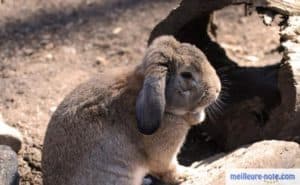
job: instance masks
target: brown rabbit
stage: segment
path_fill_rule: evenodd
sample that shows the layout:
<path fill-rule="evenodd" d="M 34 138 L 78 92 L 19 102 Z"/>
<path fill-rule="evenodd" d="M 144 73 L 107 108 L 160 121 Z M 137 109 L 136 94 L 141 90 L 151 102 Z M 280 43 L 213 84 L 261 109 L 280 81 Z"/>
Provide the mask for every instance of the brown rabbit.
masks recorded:
<path fill-rule="evenodd" d="M 160 178 L 165 182 L 176 183 L 189 176 L 189 171 L 179 165 L 176 157 L 190 127 L 204 120 L 204 109 L 216 100 L 221 88 L 220 81 L 215 71 L 200 50 L 190 44 L 180 43 L 170 36 L 162 36 L 154 41 L 147 51 L 142 63 L 136 67 L 128 67 L 121 70 L 112 71 L 81 85 L 65 98 L 52 117 L 45 137 L 42 163 L 44 179 L 44 185 L 141 185 L 144 176 L 148 173 Z"/>

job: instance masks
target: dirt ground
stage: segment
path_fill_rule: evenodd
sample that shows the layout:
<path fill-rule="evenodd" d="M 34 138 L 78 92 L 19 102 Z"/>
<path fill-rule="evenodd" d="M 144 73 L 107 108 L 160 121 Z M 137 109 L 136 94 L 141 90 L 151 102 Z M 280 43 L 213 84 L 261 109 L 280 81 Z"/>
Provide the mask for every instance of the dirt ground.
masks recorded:
<path fill-rule="evenodd" d="M 137 63 L 141 60 L 150 31 L 176 4 L 179 0 L 54 0 L 48 1 L 42 0 L 12 1 L 5 1 L 0 7 L 0 112 L 8 123 L 21 131 L 24 137 L 23 147 L 19 154 L 19 160 L 21 179 L 21 185 L 42 185 L 41 174 L 41 153 L 44 134 L 49 120 L 56 107 L 66 94 L 72 90 L 78 84 L 100 73 L 109 68 Z M 280 61 L 280 55 L 275 52 L 278 46 L 279 38 L 275 27 L 265 27 L 256 14 L 250 17 L 245 17 L 243 7 L 230 7 L 217 13 L 216 20 L 218 27 L 218 40 L 226 50 L 231 57 L 242 65 L 261 65 L 260 61 L 265 61 L 263 65 Z"/>

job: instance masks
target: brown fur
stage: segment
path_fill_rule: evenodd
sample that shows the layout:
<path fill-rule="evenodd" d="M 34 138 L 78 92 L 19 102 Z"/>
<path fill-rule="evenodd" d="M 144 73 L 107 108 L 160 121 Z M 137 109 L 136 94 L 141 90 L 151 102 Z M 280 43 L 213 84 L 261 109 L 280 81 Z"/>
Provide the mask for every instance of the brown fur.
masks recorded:
<path fill-rule="evenodd" d="M 175 52 L 169 48 L 177 48 L 180 44 L 171 37 L 163 37 L 158 39 L 148 51 L 143 64 L 137 67 L 128 67 L 111 71 L 81 85 L 65 98 L 54 114 L 49 124 L 44 143 L 43 157 L 42 161 L 44 185 L 141 185 L 144 174 L 150 173 L 169 182 L 179 182 L 188 173 L 182 173 L 184 168 L 178 165 L 176 156 L 191 125 L 199 122 L 190 106 L 184 115 L 179 115 L 171 112 L 164 112 L 160 127 L 152 135 L 144 135 L 137 129 L 136 112 L 136 102 L 145 80 L 150 73 L 159 76 L 165 72 L 153 65 L 158 61 L 151 58 L 152 49 L 157 47 L 168 56 L 176 57 L 183 62 L 189 62 L 183 57 L 194 56 L 194 54 L 189 54 L 190 50 L 183 50 Z M 215 72 L 208 62 L 204 60 L 201 64 L 197 63 L 202 82 L 210 86 L 205 92 L 208 96 L 212 94 L 217 95 L 220 88 L 220 83 Z M 204 107 L 211 103 L 211 99 L 202 99 L 209 102 L 200 102 L 199 107 Z M 183 47 L 194 47 L 187 44 Z"/>

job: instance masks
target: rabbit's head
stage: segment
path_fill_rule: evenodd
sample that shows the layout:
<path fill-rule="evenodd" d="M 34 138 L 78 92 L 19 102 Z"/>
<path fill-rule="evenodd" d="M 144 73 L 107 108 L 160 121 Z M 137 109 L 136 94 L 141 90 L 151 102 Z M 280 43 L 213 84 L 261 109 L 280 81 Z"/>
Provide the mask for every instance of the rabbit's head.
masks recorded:
<path fill-rule="evenodd" d="M 154 133 L 159 127 L 164 114 L 166 112 L 176 115 L 183 115 L 190 113 L 204 112 L 205 107 L 212 103 L 217 99 L 221 89 L 221 83 L 214 69 L 207 60 L 205 56 L 199 49 L 192 45 L 185 43 L 180 43 L 170 36 L 163 36 L 156 39 L 150 46 L 147 51 L 142 64 L 140 67 L 144 78 L 143 86 L 138 96 L 136 106 L 136 113 L 138 128 L 141 133 L 149 135 Z"/>

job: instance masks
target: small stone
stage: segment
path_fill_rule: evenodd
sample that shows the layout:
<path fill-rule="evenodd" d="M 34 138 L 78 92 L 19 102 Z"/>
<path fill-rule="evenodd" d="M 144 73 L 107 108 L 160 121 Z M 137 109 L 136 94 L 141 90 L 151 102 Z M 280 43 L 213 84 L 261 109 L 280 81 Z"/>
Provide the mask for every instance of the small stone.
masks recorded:
<path fill-rule="evenodd" d="M 41 169 L 41 151 L 39 149 L 32 147 L 29 152 L 24 154 L 24 159 L 27 163 L 28 161 L 29 166 L 31 166 L 39 170 Z"/>
<path fill-rule="evenodd" d="M 47 40 L 47 41 L 51 39 L 51 35 L 49 34 L 45 34 L 41 36 L 43 37 L 42 38 L 43 40 Z"/>
<path fill-rule="evenodd" d="M 295 29 L 295 33 L 298 35 L 300 35 L 300 26 Z"/>
<path fill-rule="evenodd" d="M 49 50 L 54 48 L 54 44 L 53 43 L 49 43 L 45 45 L 45 49 Z"/>
<path fill-rule="evenodd" d="M 96 65 L 101 65 L 105 66 L 109 63 L 108 62 L 104 57 L 99 56 L 97 57 L 96 58 L 96 63 L 95 61 Z"/>
<path fill-rule="evenodd" d="M 113 30 L 113 34 L 117 35 L 118 34 L 122 31 L 122 28 L 120 27 L 118 27 Z"/>
<path fill-rule="evenodd" d="M 6 124 L 3 119 L 0 113 L 0 145 L 5 145 L 9 146 L 16 152 L 17 152 L 21 149 L 22 141 L 22 136 L 20 132 L 16 129 Z"/>
<path fill-rule="evenodd" d="M 48 60 L 53 60 L 54 57 L 53 56 L 51 53 L 47 53 L 49 54 L 46 54 L 45 58 Z"/>
<path fill-rule="evenodd" d="M 50 108 L 50 112 L 53 113 L 56 111 L 57 107 L 55 106 L 54 106 Z"/>
<path fill-rule="evenodd" d="M 34 52 L 34 50 L 30 48 L 27 48 L 23 49 L 24 54 L 28 56 L 32 55 Z"/>
<path fill-rule="evenodd" d="M 68 29 L 70 29 L 75 25 L 73 24 L 75 23 L 71 22 L 69 23 L 65 26 L 67 30 Z"/>
<path fill-rule="evenodd" d="M 72 47 L 63 47 L 63 51 L 66 53 L 74 55 L 77 53 L 76 48 Z"/>
<path fill-rule="evenodd" d="M 27 162 L 23 160 L 20 160 L 20 162 L 19 166 L 20 166 L 19 170 L 21 174 L 26 174 L 31 172 L 31 171 L 30 167 L 29 167 Z"/>
<path fill-rule="evenodd" d="M 252 56 L 248 55 L 250 56 L 246 56 L 243 58 L 251 62 L 258 62 L 259 60 L 259 58 L 255 56 Z"/>
<path fill-rule="evenodd" d="M 17 90 L 17 92 L 16 93 L 20 95 L 24 94 L 24 91 L 22 90 Z"/>
<path fill-rule="evenodd" d="M 273 12 L 271 11 L 266 11 L 264 15 L 263 16 L 263 20 L 264 24 L 268 26 L 271 25 L 274 19 L 274 15 L 275 16 Z"/>
<path fill-rule="evenodd" d="M 247 18 L 245 17 L 240 17 L 239 22 L 243 24 L 247 23 Z"/>

